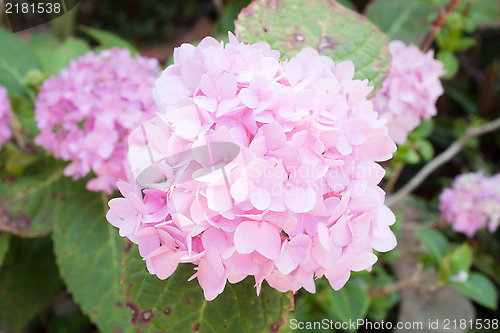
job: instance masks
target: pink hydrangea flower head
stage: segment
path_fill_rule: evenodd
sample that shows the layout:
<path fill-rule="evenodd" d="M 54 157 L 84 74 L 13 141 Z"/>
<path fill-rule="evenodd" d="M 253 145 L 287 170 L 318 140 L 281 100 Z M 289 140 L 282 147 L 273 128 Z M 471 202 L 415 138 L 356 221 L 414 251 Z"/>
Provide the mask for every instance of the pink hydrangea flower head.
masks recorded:
<path fill-rule="evenodd" d="M 0 148 L 1 150 L 1 145 L 5 142 L 10 139 L 11 135 L 11 130 L 9 126 L 8 118 L 8 114 L 10 109 L 10 102 L 7 95 L 7 89 L 0 85 Z"/>
<path fill-rule="evenodd" d="M 469 237 L 473 237 L 476 232 L 482 228 L 487 227 L 490 232 L 495 232 L 500 222 L 500 174 L 490 177 L 484 176 L 483 172 L 460 174 L 453 182 L 451 188 L 446 188 L 440 196 L 440 208 L 443 219 L 450 223 L 454 231 L 460 232 L 465 234 Z"/>
<path fill-rule="evenodd" d="M 264 43 L 252 44 L 239 43 L 231 33 L 227 45 L 207 36 L 197 47 L 185 43 L 174 51 L 174 61 L 157 80 L 154 92 L 159 115 L 133 131 L 129 138 L 129 160 L 132 170 L 129 181 L 119 185 L 123 198 L 111 199 L 107 219 L 125 236 L 137 244 L 150 272 L 163 279 L 171 275 L 179 263 L 191 262 L 198 267 L 195 275 L 209 301 L 223 291 L 227 282 L 235 283 L 250 275 L 254 277 L 258 293 L 264 280 L 279 291 L 305 289 L 315 292 L 315 279 L 326 275 L 334 289 L 340 289 L 349 278 L 351 271 L 369 270 L 378 258 L 372 251 L 390 251 L 397 243 L 390 227 L 395 221 L 394 215 L 384 204 L 385 193 L 377 186 L 386 172 L 375 162 L 390 159 L 396 147 L 383 123 L 366 97 L 372 89 L 366 81 L 353 80 L 354 66 L 350 61 L 335 64 L 331 58 L 320 56 L 313 48 L 307 48 L 288 61 L 279 62 L 279 54 Z"/>
<path fill-rule="evenodd" d="M 420 123 L 422 119 L 428 119 L 436 115 L 437 111 L 435 105 L 438 98 L 444 91 L 439 77 L 444 74 L 443 65 L 439 60 L 434 59 L 434 51 L 430 50 L 424 54 L 414 45 L 407 46 L 401 41 L 396 40 L 389 43 L 389 50 L 392 57 L 389 73 L 381 89 L 372 100 L 375 110 L 380 114 L 380 118 L 385 119 L 391 137 L 398 145 L 406 142 L 408 133 L 414 130 Z"/>
<path fill-rule="evenodd" d="M 73 61 L 57 75 L 43 82 L 35 107 L 35 116 L 40 133 L 35 139 L 36 143 L 52 153 L 57 158 L 72 162 L 65 168 L 65 174 L 75 179 L 86 176 L 92 171 L 96 176 L 87 183 L 87 189 L 94 191 L 104 191 L 110 194 L 116 187 L 116 182 L 120 179 L 126 179 L 126 170 L 127 138 L 130 131 L 154 115 L 156 108 L 151 92 L 160 66 L 156 59 L 137 56 L 133 58 L 127 49 L 112 48 L 98 53 L 89 52 Z"/>

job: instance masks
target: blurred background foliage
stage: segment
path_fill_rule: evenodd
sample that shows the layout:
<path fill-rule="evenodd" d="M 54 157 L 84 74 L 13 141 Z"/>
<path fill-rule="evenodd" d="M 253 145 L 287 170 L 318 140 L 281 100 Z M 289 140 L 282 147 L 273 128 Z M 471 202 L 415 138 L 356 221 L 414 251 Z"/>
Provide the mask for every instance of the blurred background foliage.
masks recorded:
<path fill-rule="evenodd" d="M 234 20 L 242 8 L 249 4 L 250 0 L 172 0 L 166 1 L 140 0 L 82 0 L 77 8 L 50 23 L 19 34 L 33 49 L 41 64 L 41 70 L 23 73 L 28 95 L 35 96 L 39 85 L 47 77 L 56 73 L 72 59 L 93 47 L 116 45 L 136 50 L 144 55 L 157 57 L 166 65 L 175 46 L 183 42 L 195 43 L 208 34 L 224 39 L 228 31 L 234 31 Z M 438 116 L 422 124 L 399 149 L 391 163 L 386 165 L 388 179 L 397 171 L 400 175 L 395 190 L 407 182 L 433 157 L 443 151 L 469 128 L 498 117 L 500 112 L 500 4 L 497 0 L 464 0 L 453 12 L 438 35 L 432 47 L 448 72 L 442 81 L 446 92 L 438 101 Z M 424 270 L 433 269 L 439 274 L 437 283 L 446 282 L 460 270 L 489 277 L 496 289 L 500 289 L 500 232 L 492 234 L 482 229 L 472 241 L 439 223 L 438 197 L 442 188 L 449 185 L 455 176 L 464 172 L 482 170 L 490 174 L 500 173 L 500 135 L 498 131 L 478 139 L 471 139 L 462 152 L 432 174 L 406 202 L 406 208 L 395 208 L 398 218 L 396 232 L 403 231 L 404 225 L 424 221 L 416 236 L 419 240 L 420 258 Z M 42 332 L 94 332 L 98 329 L 79 308 L 65 289 L 56 269 L 50 237 L 40 238 L 34 243 L 3 233 L 0 237 L 0 262 L 4 261 L 0 274 L 0 331 Z M 326 318 L 345 321 L 351 318 L 367 318 L 373 321 L 396 321 L 401 318 L 401 294 L 394 292 L 378 296 L 366 292 L 397 282 L 393 262 L 403 255 L 399 248 L 387 254 L 379 254 L 380 260 L 372 273 L 357 273 L 341 291 L 335 293 L 323 278 L 317 282 L 317 294 L 311 295 L 301 290 L 296 297 L 295 309 L 289 317 L 301 320 L 319 320 Z M 428 29 L 448 0 L 401 1 L 397 0 L 344 0 L 339 2 L 365 14 L 387 34 L 389 39 L 401 39 L 408 43 L 420 44 Z M 20 111 L 20 120 L 29 130 L 24 151 L 13 145 L 3 146 L 12 163 L 0 166 L 12 175 L 22 172 L 40 158 L 40 151 L 29 145 L 37 128 L 29 121 L 30 100 L 20 92 L 11 97 L 15 109 Z M 484 296 L 470 295 L 478 318 L 498 318 L 496 293 Z M 24 273 L 14 264 L 20 261 L 31 262 L 31 270 L 43 272 L 44 279 L 25 278 L 30 282 L 22 287 L 14 300 L 10 291 L 18 289 L 12 277 L 21 278 Z M 20 319 L 14 314 L 16 305 L 24 308 Z M 0 16 L 0 24 L 6 26 L 6 16 Z M 29 307 L 23 302 L 22 298 L 29 299 Z M 32 290 L 44 290 L 41 294 Z M 10 240 L 10 251 L 6 250 Z"/>

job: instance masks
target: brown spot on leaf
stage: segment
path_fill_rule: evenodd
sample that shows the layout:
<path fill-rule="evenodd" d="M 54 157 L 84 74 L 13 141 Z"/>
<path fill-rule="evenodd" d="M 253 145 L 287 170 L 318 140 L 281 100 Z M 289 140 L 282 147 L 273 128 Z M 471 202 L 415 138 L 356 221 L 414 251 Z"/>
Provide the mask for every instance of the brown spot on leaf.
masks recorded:
<path fill-rule="evenodd" d="M 123 333 L 123 332 L 122 328 L 118 327 L 116 327 L 113 332 L 116 333 Z"/>
<path fill-rule="evenodd" d="M 185 300 L 185 304 L 189 306 L 189 305 L 193 304 L 192 303 L 191 299 L 187 298 Z"/>
<path fill-rule="evenodd" d="M 169 307 L 168 307 L 164 309 L 163 312 L 165 315 L 170 315 L 172 311 L 173 310 Z"/>
<path fill-rule="evenodd" d="M 272 323 L 270 327 L 271 331 L 271 332 L 275 333 L 273 332 L 279 332 L 281 326 L 279 322 L 277 321 L 276 321 Z"/>
<path fill-rule="evenodd" d="M 270 303 L 270 299 L 266 299 L 266 303 Z"/>
<path fill-rule="evenodd" d="M 91 315 L 97 316 L 98 315 L 98 311 L 95 309 L 94 310 L 93 309 L 91 313 L 93 314 Z"/>
<path fill-rule="evenodd" d="M 269 9 L 276 11 L 278 8 L 278 1 L 276 0 L 268 0 L 266 4 L 266 7 Z"/>
<path fill-rule="evenodd" d="M 139 313 L 139 308 L 135 304 L 128 301 L 127 300 L 126 306 L 130 308 L 132 311 L 132 322 L 134 325 L 137 321 Z"/>
<path fill-rule="evenodd" d="M 23 213 L 13 220 L 13 224 L 15 228 L 21 231 L 24 231 L 28 229 L 32 223 L 30 219 L 26 214 Z"/>
<path fill-rule="evenodd" d="M 18 235 L 22 235 L 28 230 L 32 223 L 32 222 L 28 215 L 24 213 L 20 213 L 19 215 L 14 217 L 6 206 L 0 203 L 0 230 L 9 232 Z"/>
<path fill-rule="evenodd" d="M 11 183 L 17 182 L 17 177 L 15 176 L 10 176 L 2 178 L 2 182 Z"/>
<path fill-rule="evenodd" d="M 151 310 L 144 310 L 146 311 L 142 311 L 140 315 L 140 321 L 144 323 L 146 323 L 150 322 L 153 316 L 153 311 Z"/>
<path fill-rule="evenodd" d="M 301 43 L 305 41 L 306 40 L 305 36 L 299 33 L 297 33 L 293 35 L 294 42 L 295 41 Z"/>
<path fill-rule="evenodd" d="M 334 42 L 331 36 L 324 36 L 320 38 L 317 44 L 316 48 L 318 51 L 320 53 L 326 50 L 334 50 L 338 45 L 338 43 Z"/>
<path fill-rule="evenodd" d="M 68 196 L 66 195 L 62 195 L 60 199 L 63 203 L 64 202 L 68 200 Z"/>
<path fill-rule="evenodd" d="M 200 327 L 200 323 L 198 322 L 194 325 L 193 330 L 193 331 L 197 332 L 198 331 Z"/>
<path fill-rule="evenodd" d="M 119 301 L 118 301 L 115 303 L 116 307 L 122 307 L 123 306 L 123 302 Z"/>
<path fill-rule="evenodd" d="M 249 8 L 245 8 L 240 12 L 246 17 L 251 17 L 253 13 Z"/>
<path fill-rule="evenodd" d="M 262 27 L 262 30 L 266 33 L 269 31 L 267 27 Z"/>

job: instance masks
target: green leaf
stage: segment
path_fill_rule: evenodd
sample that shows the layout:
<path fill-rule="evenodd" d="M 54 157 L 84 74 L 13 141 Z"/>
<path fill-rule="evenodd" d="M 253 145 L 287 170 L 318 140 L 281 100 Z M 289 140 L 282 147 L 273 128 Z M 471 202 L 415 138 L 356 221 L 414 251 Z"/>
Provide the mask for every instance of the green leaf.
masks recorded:
<path fill-rule="evenodd" d="M 54 259 L 52 248 L 52 244 L 49 238 L 23 239 L 13 237 L 11 241 L 10 248 L 0 273 L 0 321 L 12 329 L 21 330 L 63 286 Z"/>
<path fill-rule="evenodd" d="M 73 38 L 68 38 L 64 43 L 57 47 L 40 52 L 39 59 L 41 64 L 46 73 L 51 74 L 56 74 L 62 69 L 68 65 L 72 59 L 74 59 L 81 55 L 85 54 L 90 48 L 88 44 L 84 41 L 79 39 Z"/>
<path fill-rule="evenodd" d="M 470 18 L 474 21 L 476 25 L 483 27 L 499 27 L 500 25 L 499 16 L 500 18 L 500 2 L 496 1 L 486 0 L 475 0 L 470 7 Z M 460 11 L 460 7 L 456 9 Z"/>
<path fill-rule="evenodd" d="M 474 266 L 478 268 L 478 270 L 492 278 L 496 284 L 500 285 L 500 266 L 498 261 L 488 253 L 478 251 L 474 251 Z"/>
<path fill-rule="evenodd" d="M 52 34 L 46 33 L 34 33 L 30 35 L 28 40 L 28 44 L 32 47 L 36 55 L 39 55 L 43 51 L 52 49 L 58 47 L 60 44 L 59 40 Z"/>
<path fill-rule="evenodd" d="M 427 32 L 427 30 L 431 25 L 434 18 L 432 14 L 439 12 L 440 6 L 435 1 L 429 0 L 397 1 L 391 0 L 372 0 L 365 10 L 367 17 L 373 21 L 382 31 L 386 33 L 389 40 L 401 40 L 408 44 L 420 45 Z"/>
<path fill-rule="evenodd" d="M 256 0 L 241 12 L 236 23 L 236 34 L 241 41 L 252 43 L 265 41 L 269 43 L 271 48 L 281 51 L 283 60 L 292 57 L 305 47 L 312 47 L 318 50 L 320 54 L 331 57 L 336 63 L 346 60 L 351 60 L 355 66 L 355 79 L 369 79 L 369 84 L 375 86 L 372 94 L 380 88 L 387 74 L 390 63 L 386 36 L 364 16 L 346 8 L 335 1 L 321 0 L 306 1 L 302 0 Z"/>
<path fill-rule="evenodd" d="M 337 318 L 343 322 L 355 321 L 358 319 L 363 319 L 367 314 L 370 303 L 370 298 L 363 284 L 360 279 L 351 279 L 343 288 L 338 291 L 330 290 L 329 301 L 326 305 L 328 307 L 323 309 Z"/>
<path fill-rule="evenodd" d="M 434 129 L 434 121 L 429 119 L 430 120 L 423 120 L 414 132 L 416 132 L 419 134 L 420 138 L 425 138 L 429 137 L 432 133 Z"/>
<path fill-rule="evenodd" d="M 180 264 L 175 273 L 166 280 L 159 280 L 156 276 L 149 274 L 138 252 L 137 246 L 133 245 L 127 251 L 123 262 L 124 268 L 122 281 L 126 288 L 127 304 L 132 310 L 132 320 L 137 330 L 143 332 L 198 332 L 202 333 L 211 332 L 277 332 L 281 326 L 285 326 L 288 313 L 293 306 L 293 299 L 291 293 L 281 293 L 263 284 L 260 296 L 256 295 L 253 278 L 249 277 L 237 284 L 226 284 L 225 291 L 213 301 L 206 301 L 201 288 L 196 281 L 186 281 L 195 272 L 190 264 Z"/>
<path fill-rule="evenodd" d="M 467 243 L 463 243 L 462 245 L 453 251 L 450 255 L 450 262 L 451 274 L 455 274 L 462 270 L 468 272 L 469 272 L 472 262 L 473 258 L 473 254 L 471 248 Z"/>
<path fill-rule="evenodd" d="M 347 8 L 348 8 L 354 11 L 357 11 L 357 9 L 355 5 L 349 0 L 335 0 L 339 3 Z"/>
<path fill-rule="evenodd" d="M 10 141 L 2 144 L 2 150 L 6 157 L 5 170 L 8 174 L 19 175 L 23 172 L 23 170 L 34 163 L 39 160 L 38 156 L 24 152 L 15 144 Z"/>
<path fill-rule="evenodd" d="M 51 165 L 40 164 L 38 165 L 43 171 L 36 174 L 16 176 L 8 175 L 0 175 L 0 211 L 4 217 L 0 220 L 0 231 L 6 231 L 24 237 L 36 237 L 48 234 L 52 229 L 53 222 L 58 218 L 60 209 L 63 205 L 65 197 L 60 193 L 65 188 L 71 187 L 71 181 L 63 176 L 63 168 L 59 165 Z"/>
<path fill-rule="evenodd" d="M 444 70 L 447 72 L 440 78 L 444 79 L 448 79 L 453 77 L 458 71 L 459 67 L 459 63 L 458 59 L 455 55 L 454 53 L 447 51 L 439 51 L 437 54 L 436 58 L 442 62 L 443 64 Z"/>
<path fill-rule="evenodd" d="M 113 47 L 124 48 L 130 50 L 132 55 L 136 54 L 137 50 L 131 43 L 124 39 L 110 32 L 103 30 L 95 28 L 91 28 L 86 26 L 80 26 L 79 28 L 94 39 L 100 44 L 100 49 L 107 49 Z"/>
<path fill-rule="evenodd" d="M 53 235 L 56 258 L 61 273 L 73 298 L 102 332 L 126 332 L 130 330 L 130 313 L 125 305 L 124 289 L 120 284 L 122 251 L 125 246 L 125 241 L 118 234 L 115 228 L 106 221 L 105 215 L 107 211 L 107 200 L 103 194 L 86 191 L 84 181 L 75 182 L 62 193 L 67 196 L 65 203 L 60 209 L 59 216 L 55 221 Z"/>
<path fill-rule="evenodd" d="M 415 230 L 417 236 L 426 249 L 430 254 L 434 260 L 436 264 L 439 264 L 445 255 L 447 251 L 448 247 L 448 242 L 446 238 L 438 231 L 428 228 L 422 227 Z"/>
<path fill-rule="evenodd" d="M 387 317 L 389 312 L 392 307 L 400 301 L 400 297 L 398 292 L 393 292 L 386 295 L 382 295 L 371 299 L 369 309 L 367 315 L 372 321 L 382 321 Z M 370 290 L 375 290 L 384 286 L 390 285 L 395 283 L 396 281 L 394 276 L 388 273 L 382 265 L 376 265 L 373 269 L 369 275 L 371 278 L 370 286 Z"/>
<path fill-rule="evenodd" d="M 407 163 L 412 164 L 416 164 L 420 162 L 420 157 L 416 151 L 411 148 L 403 155 L 403 156 Z"/>
<path fill-rule="evenodd" d="M 430 142 L 427 140 L 423 139 L 415 142 L 415 145 L 419 152 L 422 156 L 424 160 L 429 161 L 434 155 L 434 148 Z"/>
<path fill-rule="evenodd" d="M 0 271 L 6 255 L 8 251 L 11 237 L 12 236 L 8 233 L 0 233 Z"/>
<path fill-rule="evenodd" d="M 471 272 L 468 277 L 468 280 L 464 282 L 460 282 L 450 283 L 456 288 L 464 295 L 474 301 L 486 307 L 490 308 L 494 310 L 497 308 L 497 301 L 498 295 L 495 286 L 486 276 L 479 273 Z"/>
<path fill-rule="evenodd" d="M 464 109 L 468 114 L 476 114 L 478 106 L 475 100 L 475 96 L 468 90 L 459 88 L 459 87 L 454 85 L 449 82 L 444 82 L 443 85 L 447 95 L 451 97 L 451 99 Z"/>
<path fill-rule="evenodd" d="M 25 93 L 24 78 L 25 74 L 31 69 L 39 69 L 39 64 L 32 48 L 18 37 L 12 33 L 0 27 L 0 39 L 1 43 L 0 52 L 0 84 L 8 88 L 9 94 L 14 93 L 21 94 Z"/>
<path fill-rule="evenodd" d="M 455 52 L 461 52 L 466 50 L 470 48 L 476 44 L 476 40 L 474 38 L 466 37 L 462 37 L 458 39 L 457 39 L 454 44 L 453 47 Z"/>

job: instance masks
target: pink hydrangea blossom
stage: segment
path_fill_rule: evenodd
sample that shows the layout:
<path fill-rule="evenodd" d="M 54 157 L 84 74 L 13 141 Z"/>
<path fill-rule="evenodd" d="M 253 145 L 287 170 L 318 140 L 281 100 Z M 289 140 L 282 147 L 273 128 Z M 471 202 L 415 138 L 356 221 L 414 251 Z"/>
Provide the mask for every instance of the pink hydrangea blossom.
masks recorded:
<path fill-rule="evenodd" d="M 94 191 L 105 191 L 110 194 L 116 187 L 116 182 L 120 179 L 125 179 L 127 167 L 126 157 L 127 151 L 127 137 L 132 129 L 154 116 L 156 108 L 152 94 L 153 86 L 159 70 L 157 59 L 141 57 L 131 57 L 130 52 L 124 49 L 113 48 L 97 53 L 89 52 L 73 61 L 56 76 L 52 77 L 44 82 L 35 105 L 35 116 L 40 133 L 34 142 L 51 152 L 55 157 L 72 162 L 65 168 L 65 175 L 78 179 L 93 171 L 96 176 L 87 183 L 87 189 Z"/>
<path fill-rule="evenodd" d="M 461 174 L 453 182 L 451 188 L 446 188 L 440 196 L 440 208 L 443 219 L 452 224 L 453 230 L 466 234 L 469 237 L 473 237 L 476 232 L 482 228 L 487 227 L 490 232 L 495 232 L 500 222 L 500 174 L 490 177 L 484 176 L 482 172 Z"/>
<path fill-rule="evenodd" d="M 10 108 L 10 102 L 7 95 L 7 89 L 0 85 L 0 148 L 1 150 L 1 145 L 5 142 L 10 139 L 12 133 L 8 122 L 8 115 Z"/>
<path fill-rule="evenodd" d="M 280 55 L 265 43 L 251 44 L 239 43 L 231 33 L 227 45 L 207 36 L 197 47 L 185 43 L 174 51 L 174 64 L 168 67 L 157 81 L 154 91 L 159 115 L 133 131 L 129 138 L 130 179 L 119 184 L 123 198 L 111 199 L 107 220 L 138 246 L 150 272 L 162 279 L 168 278 L 180 263 L 194 263 L 198 268 L 192 278 L 197 278 L 207 300 L 212 300 L 225 289 L 226 282 L 235 283 L 250 275 L 254 277 L 258 293 L 264 280 L 279 291 L 304 289 L 315 292 L 314 278 L 326 276 L 334 289 L 340 289 L 349 278 L 351 271 L 369 270 L 378 258 L 372 251 L 390 251 L 396 244 L 396 239 L 390 228 L 396 218 L 384 204 L 385 193 L 377 186 L 386 172 L 375 162 L 390 159 L 396 147 L 384 125 L 366 97 L 372 89 L 366 81 L 353 80 L 354 66 L 350 61 L 335 64 L 331 58 L 320 56 L 313 48 L 306 48 L 288 61 L 279 62 Z"/>
<path fill-rule="evenodd" d="M 430 50 L 424 54 L 414 45 L 407 46 L 401 41 L 396 40 L 389 43 L 389 50 L 392 57 L 389 73 L 381 89 L 373 98 L 374 110 L 378 112 L 381 118 L 387 121 L 386 125 L 389 129 L 390 136 L 398 145 L 406 142 L 408 133 L 414 130 L 420 123 L 422 119 L 428 119 L 436 115 L 437 111 L 435 104 L 438 98 L 444 91 L 439 77 L 444 74 L 442 63 L 434 58 L 434 51 Z"/>

